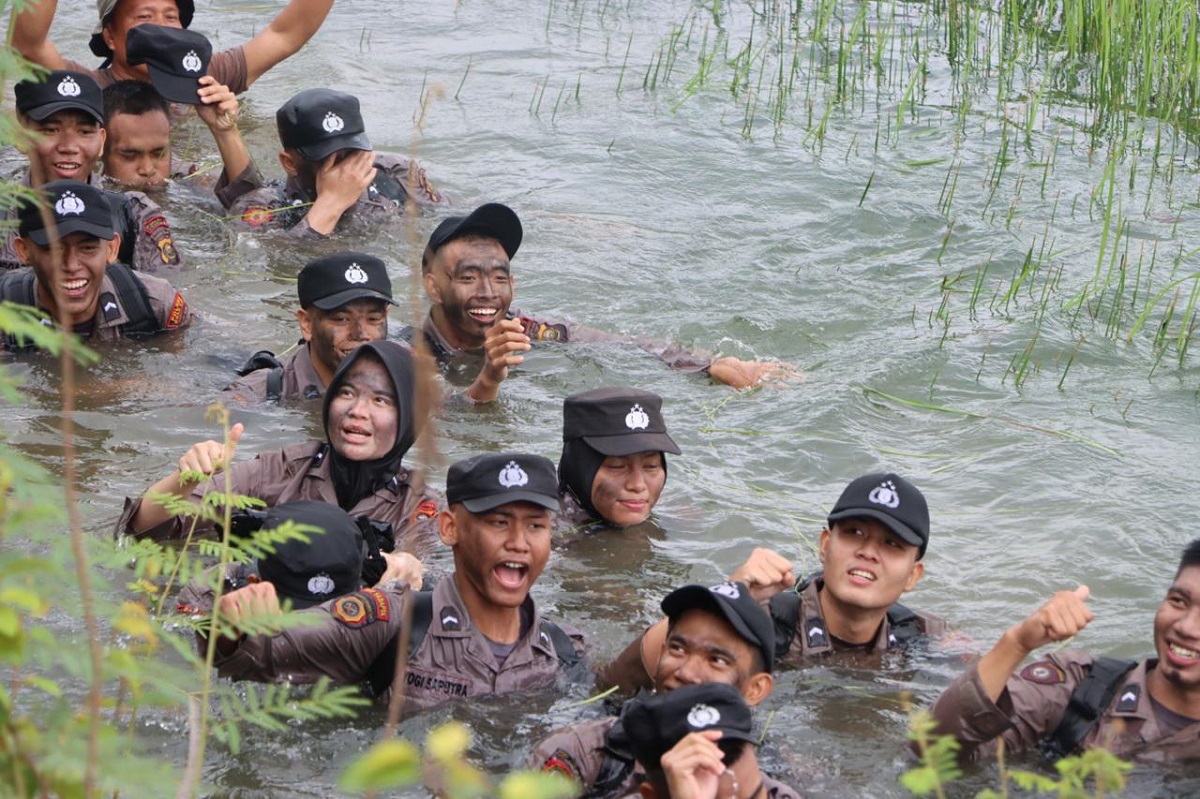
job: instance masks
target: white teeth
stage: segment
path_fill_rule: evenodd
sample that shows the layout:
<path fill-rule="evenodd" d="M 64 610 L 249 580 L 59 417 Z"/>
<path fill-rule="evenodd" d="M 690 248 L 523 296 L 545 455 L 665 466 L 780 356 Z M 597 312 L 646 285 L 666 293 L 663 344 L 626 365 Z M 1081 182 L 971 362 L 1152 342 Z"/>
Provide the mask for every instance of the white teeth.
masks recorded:
<path fill-rule="evenodd" d="M 876 579 L 874 575 L 866 571 L 854 569 L 849 572 L 850 575 L 859 577 L 873 581 Z"/>
<path fill-rule="evenodd" d="M 511 562 L 505 562 L 500 564 L 508 568 L 517 569 L 525 569 L 524 564 Z"/>
<path fill-rule="evenodd" d="M 75 279 L 77 280 L 64 281 L 62 284 L 66 290 L 71 291 L 80 289 L 86 286 L 89 281 L 85 279 Z"/>
<path fill-rule="evenodd" d="M 1170 651 L 1180 657 L 1191 659 L 1195 659 L 1200 658 L 1200 653 L 1195 650 L 1187 649 L 1174 644 L 1168 644 Z"/>

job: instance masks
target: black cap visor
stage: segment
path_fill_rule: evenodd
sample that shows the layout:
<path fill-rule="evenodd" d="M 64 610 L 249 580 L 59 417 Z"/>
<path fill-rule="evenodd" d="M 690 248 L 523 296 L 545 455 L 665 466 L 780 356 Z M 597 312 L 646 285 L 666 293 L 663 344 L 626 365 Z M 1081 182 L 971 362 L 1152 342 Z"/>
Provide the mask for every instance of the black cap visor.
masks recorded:
<path fill-rule="evenodd" d="M 104 225 L 80 218 L 70 218 L 56 221 L 57 233 L 60 239 L 70 234 L 80 232 L 108 241 L 114 238 L 115 232 L 111 224 Z M 42 247 L 50 246 L 50 239 L 47 229 L 39 227 L 20 234 Z"/>
<path fill-rule="evenodd" d="M 347 149 L 365 151 L 373 150 L 365 131 L 358 133 L 335 136 L 310 145 L 300 146 L 296 148 L 306 160 L 316 162 L 322 161 L 330 155 L 338 151 Z"/>
<path fill-rule="evenodd" d="M 85 114 L 103 126 L 104 121 L 101 113 L 97 110 L 88 105 L 75 100 L 65 100 L 45 104 L 28 110 L 23 113 L 30 118 L 39 122 L 43 121 L 52 115 L 63 110 L 74 110 Z"/>
<path fill-rule="evenodd" d="M 464 507 L 472 513 L 477 514 L 486 512 L 507 504 L 518 502 L 526 502 L 538 505 L 555 512 L 561 507 L 557 496 L 552 497 L 531 491 L 505 491 L 505 492 L 482 497 L 461 500 Z"/>
<path fill-rule="evenodd" d="M 375 290 L 363 288 L 355 288 L 345 290 L 329 296 L 313 300 L 310 304 L 324 311 L 333 310 L 357 299 L 374 299 L 383 301 L 391 305 L 398 305 L 393 299 Z"/>
<path fill-rule="evenodd" d="M 200 99 L 198 92 L 200 87 L 198 74 L 195 78 L 189 77 L 184 77 L 166 72 L 151 64 L 147 65 L 153 87 L 161 96 L 170 101 L 184 104 L 199 105 Z"/>
<path fill-rule="evenodd" d="M 640 432 L 607 436 L 583 436 L 582 440 L 599 453 L 608 456 L 627 456 L 642 452 L 662 452 L 676 454 L 681 454 L 679 447 L 666 433 Z"/>
<path fill-rule="evenodd" d="M 908 544 L 919 547 L 924 547 L 927 542 L 920 535 L 907 525 L 890 515 L 873 508 L 852 508 L 843 510 L 829 516 L 827 522 L 831 527 L 834 522 L 852 518 L 870 518 L 881 523 Z"/>

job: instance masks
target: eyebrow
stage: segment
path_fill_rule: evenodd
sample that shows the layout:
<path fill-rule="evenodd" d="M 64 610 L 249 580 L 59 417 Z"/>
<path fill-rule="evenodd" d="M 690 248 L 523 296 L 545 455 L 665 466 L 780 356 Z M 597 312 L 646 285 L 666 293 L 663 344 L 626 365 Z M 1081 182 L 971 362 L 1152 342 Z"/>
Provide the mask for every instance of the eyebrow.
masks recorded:
<path fill-rule="evenodd" d="M 506 273 L 511 273 L 511 266 L 507 264 L 501 264 L 489 267 L 481 264 L 469 262 L 463 262 L 461 261 L 449 270 L 452 276 L 457 276 L 468 271 L 490 271 L 502 271 Z"/>

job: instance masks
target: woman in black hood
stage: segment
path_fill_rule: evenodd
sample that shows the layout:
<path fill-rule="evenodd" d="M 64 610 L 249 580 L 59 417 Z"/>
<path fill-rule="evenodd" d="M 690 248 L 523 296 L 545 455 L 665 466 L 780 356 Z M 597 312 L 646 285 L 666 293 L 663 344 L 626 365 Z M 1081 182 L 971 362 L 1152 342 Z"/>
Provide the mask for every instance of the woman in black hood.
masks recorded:
<path fill-rule="evenodd" d="M 316 500 L 335 504 L 355 517 L 368 516 L 382 529 L 390 526 L 389 544 L 421 557 L 437 546 L 437 514 L 445 504 L 425 486 L 423 476 L 407 470 L 401 462 L 421 431 L 425 410 L 418 396 L 419 381 L 411 353 L 406 346 L 389 340 L 365 343 L 345 357 L 332 379 L 324 400 L 323 417 L 327 441 L 308 441 L 229 465 L 244 428 L 241 424 L 232 425 L 228 443 L 208 441 L 193 445 L 179 461 L 180 468 L 150 488 L 147 493 L 169 493 L 198 502 L 208 491 L 223 491 L 228 474 L 236 493 L 261 499 L 270 507 L 295 500 Z M 184 537 L 191 525 L 187 519 L 169 516 L 157 503 L 127 499 L 125 511 L 118 523 L 118 532 L 160 540 Z M 200 472 L 210 477 L 198 483 L 182 483 L 181 471 Z M 213 525 L 202 521 L 196 525 L 197 532 L 212 531 Z"/>
<path fill-rule="evenodd" d="M 647 521 L 665 485 L 667 467 L 665 453 L 679 454 L 680 450 L 668 434 L 661 410 L 661 397 L 653 393 L 626 387 L 607 387 L 573 395 L 564 401 L 564 445 L 559 467 L 560 496 L 564 521 L 574 526 L 590 520 L 599 520 L 613 527 L 626 527 Z"/>

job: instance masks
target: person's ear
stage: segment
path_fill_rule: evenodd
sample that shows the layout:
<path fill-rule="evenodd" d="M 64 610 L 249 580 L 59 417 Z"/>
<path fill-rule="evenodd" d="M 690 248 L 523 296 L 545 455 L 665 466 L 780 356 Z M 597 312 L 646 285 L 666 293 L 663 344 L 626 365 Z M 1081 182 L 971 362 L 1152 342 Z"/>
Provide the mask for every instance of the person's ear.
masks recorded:
<path fill-rule="evenodd" d="M 297 320 L 303 339 L 307 342 L 311 341 L 313 328 L 313 320 L 308 310 L 301 308 L 296 311 Z"/>
<path fill-rule="evenodd" d="M 31 244 L 24 237 L 18 236 L 12 240 L 12 246 L 19 260 L 22 264 L 29 265 L 30 263 L 29 257 Z"/>
<path fill-rule="evenodd" d="M 285 150 L 279 152 L 279 161 L 286 174 L 293 176 L 297 175 L 299 171 L 299 166 L 296 162 L 296 158 L 292 154 Z"/>
<path fill-rule="evenodd" d="M 103 24 L 101 32 L 102 39 L 111 51 L 112 49 L 115 53 L 115 38 L 111 28 L 111 22 Z"/>
<path fill-rule="evenodd" d="M 822 564 L 826 562 L 828 543 L 831 536 L 831 530 L 827 527 L 821 531 L 819 542 L 819 558 Z"/>
<path fill-rule="evenodd" d="M 924 565 L 923 561 L 917 561 L 913 564 L 903 590 L 906 592 L 912 590 L 924 574 Z"/>
<path fill-rule="evenodd" d="M 773 689 L 773 676 L 766 672 L 760 672 L 751 676 L 742 690 L 743 697 L 748 705 L 753 707 L 759 704 L 770 695 Z"/>
<path fill-rule="evenodd" d="M 456 546 L 458 542 L 458 533 L 456 520 L 452 511 L 448 509 L 442 511 L 439 515 L 439 536 L 446 545 L 452 547 Z"/>
<path fill-rule="evenodd" d="M 432 305 L 443 305 L 443 299 L 441 290 L 431 268 L 431 270 L 423 273 L 423 283 L 426 295 Z M 434 263 L 433 268 L 438 266 Z"/>
<path fill-rule="evenodd" d="M 114 233 L 113 240 L 106 242 L 107 258 L 106 264 L 114 263 L 118 260 L 118 256 L 120 251 L 121 237 L 118 233 Z"/>

